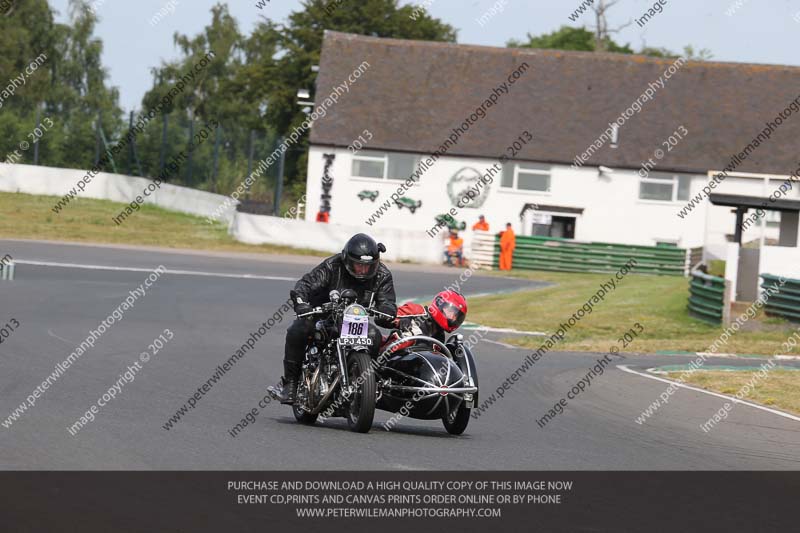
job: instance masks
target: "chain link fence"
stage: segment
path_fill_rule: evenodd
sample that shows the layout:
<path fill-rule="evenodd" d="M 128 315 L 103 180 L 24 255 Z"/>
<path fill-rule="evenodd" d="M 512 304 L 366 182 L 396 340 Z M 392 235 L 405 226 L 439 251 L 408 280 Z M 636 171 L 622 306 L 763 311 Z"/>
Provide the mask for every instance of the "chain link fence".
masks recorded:
<path fill-rule="evenodd" d="M 69 121 L 61 121 L 58 115 L 39 109 L 11 131 L 7 131 L 4 140 L 0 142 L 0 162 L 60 167 L 76 165 L 75 161 L 83 162 L 82 169 L 90 169 L 107 153 L 110 159 L 103 171 L 148 178 L 162 177 L 167 183 L 223 194 L 230 194 L 258 164 L 276 149 L 280 142 L 279 136 L 273 133 L 245 128 L 232 121 L 207 120 L 187 117 L 182 111 L 164 114 L 151 120 L 143 130 L 137 132 L 135 127 L 136 113 L 130 113 L 126 129 L 121 130 L 99 115 L 93 122 L 93 131 L 67 132 Z M 273 164 L 261 175 L 243 199 L 243 203 L 262 213 L 275 213 L 275 195 L 282 178 L 279 174 L 281 165 Z M 119 153 L 111 155 L 111 148 L 127 136 L 131 139 Z M 112 128 L 120 132 L 115 135 L 109 133 Z M 69 158 L 64 157 L 65 151 L 72 151 Z"/>

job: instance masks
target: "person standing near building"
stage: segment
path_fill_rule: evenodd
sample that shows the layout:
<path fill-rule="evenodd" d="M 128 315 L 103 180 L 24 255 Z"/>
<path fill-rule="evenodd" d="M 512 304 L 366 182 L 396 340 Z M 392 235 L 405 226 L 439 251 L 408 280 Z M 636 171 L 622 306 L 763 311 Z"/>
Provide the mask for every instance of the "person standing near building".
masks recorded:
<path fill-rule="evenodd" d="M 500 245 L 499 270 L 512 270 L 513 254 L 515 247 L 515 235 L 513 231 L 511 223 L 507 223 L 505 231 L 501 232 L 500 237 Z"/>
<path fill-rule="evenodd" d="M 449 239 L 445 253 L 446 263 L 451 266 L 453 265 L 453 260 L 455 257 L 458 266 L 463 266 L 464 262 L 463 255 L 463 239 L 458 236 L 457 230 L 451 230 Z"/>
<path fill-rule="evenodd" d="M 479 218 L 478 222 L 475 223 L 472 228 L 473 231 L 489 231 L 489 226 L 488 222 L 486 222 L 484 215 L 480 215 Z"/>

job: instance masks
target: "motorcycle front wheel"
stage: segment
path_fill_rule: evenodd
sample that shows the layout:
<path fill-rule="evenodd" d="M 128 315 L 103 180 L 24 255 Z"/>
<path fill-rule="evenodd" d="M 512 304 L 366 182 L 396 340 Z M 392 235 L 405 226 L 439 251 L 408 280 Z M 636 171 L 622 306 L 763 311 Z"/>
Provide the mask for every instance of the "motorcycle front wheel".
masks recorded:
<path fill-rule="evenodd" d="M 371 367 L 371 357 L 367 352 L 359 351 L 353 351 L 348 358 L 348 373 L 350 385 L 353 390 L 347 415 L 348 426 L 352 432 L 367 433 L 371 428 L 374 417 L 377 391 L 374 371 Z"/>
<path fill-rule="evenodd" d="M 309 425 L 314 425 L 318 417 L 318 414 L 312 414 L 302 409 L 295 402 L 292 406 L 293 413 L 297 421 L 302 424 Z"/>
<path fill-rule="evenodd" d="M 456 410 L 455 410 L 445 414 L 442 418 L 443 424 L 448 433 L 454 435 L 461 435 L 466 429 L 470 420 L 471 409 L 466 407 L 462 401 Z"/>

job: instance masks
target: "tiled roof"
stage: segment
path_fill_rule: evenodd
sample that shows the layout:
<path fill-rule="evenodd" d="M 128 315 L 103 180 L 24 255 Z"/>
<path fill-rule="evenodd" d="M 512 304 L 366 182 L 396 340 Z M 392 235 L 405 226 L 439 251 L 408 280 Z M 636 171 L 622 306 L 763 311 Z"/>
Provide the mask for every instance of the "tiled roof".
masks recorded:
<path fill-rule="evenodd" d="M 323 118 L 316 119 L 311 132 L 311 144 L 347 146 L 367 128 L 373 135 L 367 148 L 431 154 L 521 63 L 529 66 L 516 83 L 448 151 L 448 155 L 498 157 L 526 129 L 535 139 L 523 147 L 516 159 L 569 164 L 602 134 L 675 60 L 631 55 L 487 47 L 434 42 L 385 39 L 327 31 L 324 39 L 316 92 L 317 103 L 365 60 L 370 66 Z M 710 169 L 721 169 L 800 94 L 800 67 L 713 62 L 686 62 L 620 130 L 618 149 L 606 143 L 585 164 L 637 169 L 660 148 L 666 152 L 656 169 L 704 173 Z M 735 170 L 786 175 L 798 167 L 800 156 L 800 113 L 793 114 Z M 662 143 L 682 125 L 689 134 L 668 153 Z"/>

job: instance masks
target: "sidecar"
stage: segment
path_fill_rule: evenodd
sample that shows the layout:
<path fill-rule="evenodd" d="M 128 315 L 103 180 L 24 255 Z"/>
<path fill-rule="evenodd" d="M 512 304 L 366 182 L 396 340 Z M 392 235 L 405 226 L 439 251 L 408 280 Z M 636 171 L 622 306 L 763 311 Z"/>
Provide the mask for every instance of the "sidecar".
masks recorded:
<path fill-rule="evenodd" d="M 380 396 L 377 404 L 378 408 L 413 418 L 426 420 L 441 419 L 447 431 L 453 434 L 461 434 L 466 429 L 472 407 L 477 404 L 478 385 L 474 359 L 468 348 L 460 342 L 460 336 L 456 336 L 455 342 L 446 344 L 427 336 L 413 336 L 401 338 L 385 346 L 379 358 L 381 364 L 377 370 Z"/>

